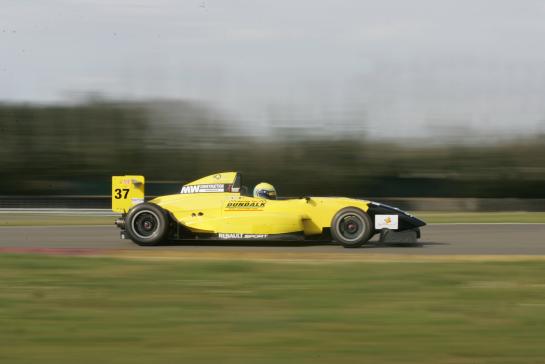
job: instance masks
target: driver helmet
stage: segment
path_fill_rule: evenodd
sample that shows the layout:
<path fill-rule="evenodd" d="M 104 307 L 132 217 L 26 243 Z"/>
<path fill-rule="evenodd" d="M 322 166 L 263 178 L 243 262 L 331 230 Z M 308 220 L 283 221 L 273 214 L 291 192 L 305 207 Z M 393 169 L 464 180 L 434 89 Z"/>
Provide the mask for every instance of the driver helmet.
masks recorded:
<path fill-rule="evenodd" d="M 275 200 L 277 196 L 276 191 L 273 185 L 270 184 L 265 182 L 261 182 L 255 186 L 253 193 L 253 196 L 257 198 L 262 198 Z"/>

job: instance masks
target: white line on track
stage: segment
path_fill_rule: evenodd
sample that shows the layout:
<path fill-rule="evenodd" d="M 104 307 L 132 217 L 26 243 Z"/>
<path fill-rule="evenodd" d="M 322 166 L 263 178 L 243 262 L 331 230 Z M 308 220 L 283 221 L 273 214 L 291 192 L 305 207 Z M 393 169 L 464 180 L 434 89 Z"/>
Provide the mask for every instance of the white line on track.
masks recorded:
<path fill-rule="evenodd" d="M 78 228 L 87 227 L 112 227 L 116 226 L 112 223 L 113 224 L 94 224 L 90 225 L 78 224 L 79 225 L 74 224 L 74 225 L 67 224 L 53 225 L 55 224 L 47 225 L 8 225 L 4 226 L 0 225 L 0 229 L 7 228 L 49 228 L 70 227 L 74 227 Z"/>
<path fill-rule="evenodd" d="M 59 208 L 0 208 L 0 214 L 52 214 L 71 215 L 75 216 L 79 215 L 86 216 L 119 216 L 120 214 L 107 209 L 81 209 Z"/>
<path fill-rule="evenodd" d="M 429 226 L 436 226 L 457 225 L 545 225 L 545 223 L 537 222 L 522 223 L 518 222 L 491 222 L 473 223 L 469 222 L 467 223 L 463 222 L 461 223 L 430 223 L 426 225 Z"/>

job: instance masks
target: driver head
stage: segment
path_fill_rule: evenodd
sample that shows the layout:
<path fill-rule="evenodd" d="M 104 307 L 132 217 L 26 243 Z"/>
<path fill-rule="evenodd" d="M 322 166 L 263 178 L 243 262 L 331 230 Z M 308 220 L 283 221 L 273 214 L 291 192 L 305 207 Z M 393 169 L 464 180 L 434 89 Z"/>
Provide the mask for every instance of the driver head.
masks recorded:
<path fill-rule="evenodd" d="M 261 182 L 255 186 L 253 193 L 253 196 L 257 198 L 262 198 L 275 200 L 277 196 L 276 191 L 273 185 L 270 184 L 265 182 Z"/>

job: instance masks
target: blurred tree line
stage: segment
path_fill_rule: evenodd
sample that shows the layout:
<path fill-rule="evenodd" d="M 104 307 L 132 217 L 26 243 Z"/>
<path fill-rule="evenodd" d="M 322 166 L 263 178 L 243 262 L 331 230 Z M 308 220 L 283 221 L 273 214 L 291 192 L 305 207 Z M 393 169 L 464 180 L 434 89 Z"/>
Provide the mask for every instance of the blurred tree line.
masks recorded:
<path fill-rule="evenodd" d="M 244 174 L 244 184 L 250 186 L 263 180 L 274 183 L 283 196 L 312 195 L 340 195 L 364 197 L 406 197 L 415 196 L 460 197 L 502 197 L 545 198 L 545 138 L 541 136 L 494 145 L 423 146 L 419 147 L 372 141 L 364 138 L 311 136 L 289 131 L 275 132 L 268 136 L 258 137 L 252 136 L 205 105 L 193 102 L 169 101 L 131 102 L 89 101 L 80 104 L 48 106 L 42 105 L 0 104 L 0 195 L 54 194 L 59 195 L 108 195 L 110 191 L 110 176 L 121 174 L 144 174 L 149 182 L 147 191 L 150 195 L 177 192 L 181 184 L 218 171 L 237 170 Z"/>

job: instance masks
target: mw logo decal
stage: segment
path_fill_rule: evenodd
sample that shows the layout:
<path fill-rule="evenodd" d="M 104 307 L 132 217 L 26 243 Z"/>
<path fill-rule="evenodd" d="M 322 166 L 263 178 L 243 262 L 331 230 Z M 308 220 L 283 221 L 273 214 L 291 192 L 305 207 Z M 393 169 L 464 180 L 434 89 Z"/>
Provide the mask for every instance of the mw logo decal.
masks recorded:
<path fill-rule="evenodd" d="M 182 194 L 205 193 L 221 192 L 225 192 L 226 189 L 224 184 L 205 184 L 201 185 L 189 185 L 183 186 L 180 192 Z"/>

